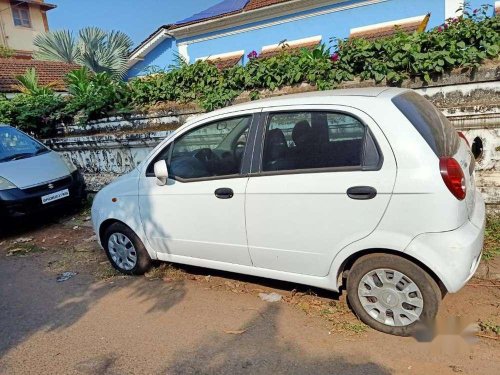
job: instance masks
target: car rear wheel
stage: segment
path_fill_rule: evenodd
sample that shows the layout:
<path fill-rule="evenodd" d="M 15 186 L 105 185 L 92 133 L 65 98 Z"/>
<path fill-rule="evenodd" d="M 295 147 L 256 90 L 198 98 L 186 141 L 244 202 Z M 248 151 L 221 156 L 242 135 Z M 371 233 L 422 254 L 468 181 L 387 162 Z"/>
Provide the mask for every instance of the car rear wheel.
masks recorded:
<path fill-rule="evenodd" d="M 354 263 L 348 275 L 347 286 L 348 300 L 354 311 L 364 323 L 377 330 L 394 335 L 407 336 L 414 334 L 417 330 L 433 321 L 437 313 L 441 299 L 441 292 L 436 282 L 426 271 L 411 261 L 395 255 L 385 254 L 370 254 L 359 259 Z"/>
<path fill-rule="evenodd" d="M 128 227 L 120 223 L 113 223 L 105 232 L 103 243 L 107 256 L 113 267 L 124 274 L 133 275 L 141 275 L 148 271 L 152 265 L 152 261 L 142 242 L 134 232 Z"/>

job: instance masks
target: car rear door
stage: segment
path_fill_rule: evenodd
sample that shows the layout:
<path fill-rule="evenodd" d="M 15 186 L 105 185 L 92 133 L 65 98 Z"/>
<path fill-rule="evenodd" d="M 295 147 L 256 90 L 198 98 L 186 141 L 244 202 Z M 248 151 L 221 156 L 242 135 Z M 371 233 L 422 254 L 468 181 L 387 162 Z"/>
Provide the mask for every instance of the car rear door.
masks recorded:
<path fill-rule="evenodd" d="M 252 161 L 252 170 L 246 191 L 246 223 L 249 250 L 255 267 L 318 276 L 326 276 L 335 255 L 344 247 L 369 235 L 378 225 L 390 200 L 396 176 L 396 162 L 389 144 L 382 131 L 372 119 L 362 111 L 350 107 L 324 106 L 280 107 L 264 109 Z"/>

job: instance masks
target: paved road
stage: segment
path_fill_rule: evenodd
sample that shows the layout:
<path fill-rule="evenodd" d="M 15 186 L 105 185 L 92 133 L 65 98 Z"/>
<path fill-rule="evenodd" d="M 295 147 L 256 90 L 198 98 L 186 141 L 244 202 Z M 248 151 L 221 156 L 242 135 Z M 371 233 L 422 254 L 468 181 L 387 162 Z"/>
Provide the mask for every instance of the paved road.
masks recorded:
<path fill-rule="evenodd" d="M 24 257 L 7 257 L 0 252 L 0 374 L 285 374 L 382 374 L 399 373 L 410 374 L 431 373 L 450 374 L 458 372 L 474 374 L 498 374 L 500 347 L 496 342 L 485 340 L 470 346 L 457 337 L 444 337 L 431 344 L 421 344 L 410 338 L 397 338 L 370 331 L 361 335 L 329 334 L 324 320 L 308 316 L 298 309 L 284 303 L 265 303 L 252 293 L 235 294 L 229 291 L 206 288 L 208 284 L 189 280 L 175 282 L 149 281 L 144 278 L 116 278 L 111 281 L 97 282 L 89 275 L 82 273 L 63 283 L 56 283 L 54 274 L 45 271 L 51 255 L 43 253 Z M 247 330 L 239 335 L 226 332 Z"/>

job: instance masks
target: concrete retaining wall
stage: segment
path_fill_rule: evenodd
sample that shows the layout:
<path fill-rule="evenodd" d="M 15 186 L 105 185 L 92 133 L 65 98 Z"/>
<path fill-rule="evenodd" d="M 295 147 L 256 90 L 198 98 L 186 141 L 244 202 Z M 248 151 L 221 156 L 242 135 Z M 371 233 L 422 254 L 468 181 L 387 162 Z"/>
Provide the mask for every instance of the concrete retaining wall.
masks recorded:
<path fill-rule="evenodd" d="M 167 103 L 162 111 L 134 115 L 128 118 L 113 117 L 81 126 L 63 127 L 62 132 L 65 136 L 45 140 L 51 148 L 69 158 L 83 170 L 90 191 L 96 191 L 116 177 L 129 171 L 141 162 L 153 148 L 173 130 L 184 123 L 189 116 L 201 113 L 195 106 L 180 106 L 174 103 Z M 458 130 L 463 131 L 470 143 L 476 142 L 476 150 L 481 149 L 477 146 L 482 143 L 482 151 L 477 160 L 476 168 L 477 184 L 483 192 L 488 204 L 500 204 L 500 65 L 491 64 L 474 71 L 456 71 L 445 75 L 425 88 L 420 80 L 405 81 L 402 86 L 412 88 L 432 101 L 450 120 Z M 299 86 L 286 88 L 272 92 L 262 92 L 261 97 L 275 96 L 295 92 L 313 91 L 314 87 L 304 84 Z M 376 85 L 370 81 L 344 83 L 341 87 L 362 87 Z M 244 93 L 234 102 L 242 102 L 248 100 L 248 93 Z"/>

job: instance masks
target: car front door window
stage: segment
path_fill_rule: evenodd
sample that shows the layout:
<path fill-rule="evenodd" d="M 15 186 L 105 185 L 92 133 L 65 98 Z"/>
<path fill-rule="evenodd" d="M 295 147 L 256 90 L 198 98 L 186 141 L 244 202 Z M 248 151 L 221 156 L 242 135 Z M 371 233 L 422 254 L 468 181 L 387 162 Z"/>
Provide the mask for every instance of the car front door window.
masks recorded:
<path fill-rule="evenodd" d="M 219 121 L 204 125 L 188 132 L 178 138 L 174 142 L 169 163 L 169 172 L 173 178 L 181 180 L 190 180 L 237 175 L 241 172 L 242 154 L 246 141 L 245 135 L 248 131 L 251 120 L 251 116 L 243 116 Z"/>

